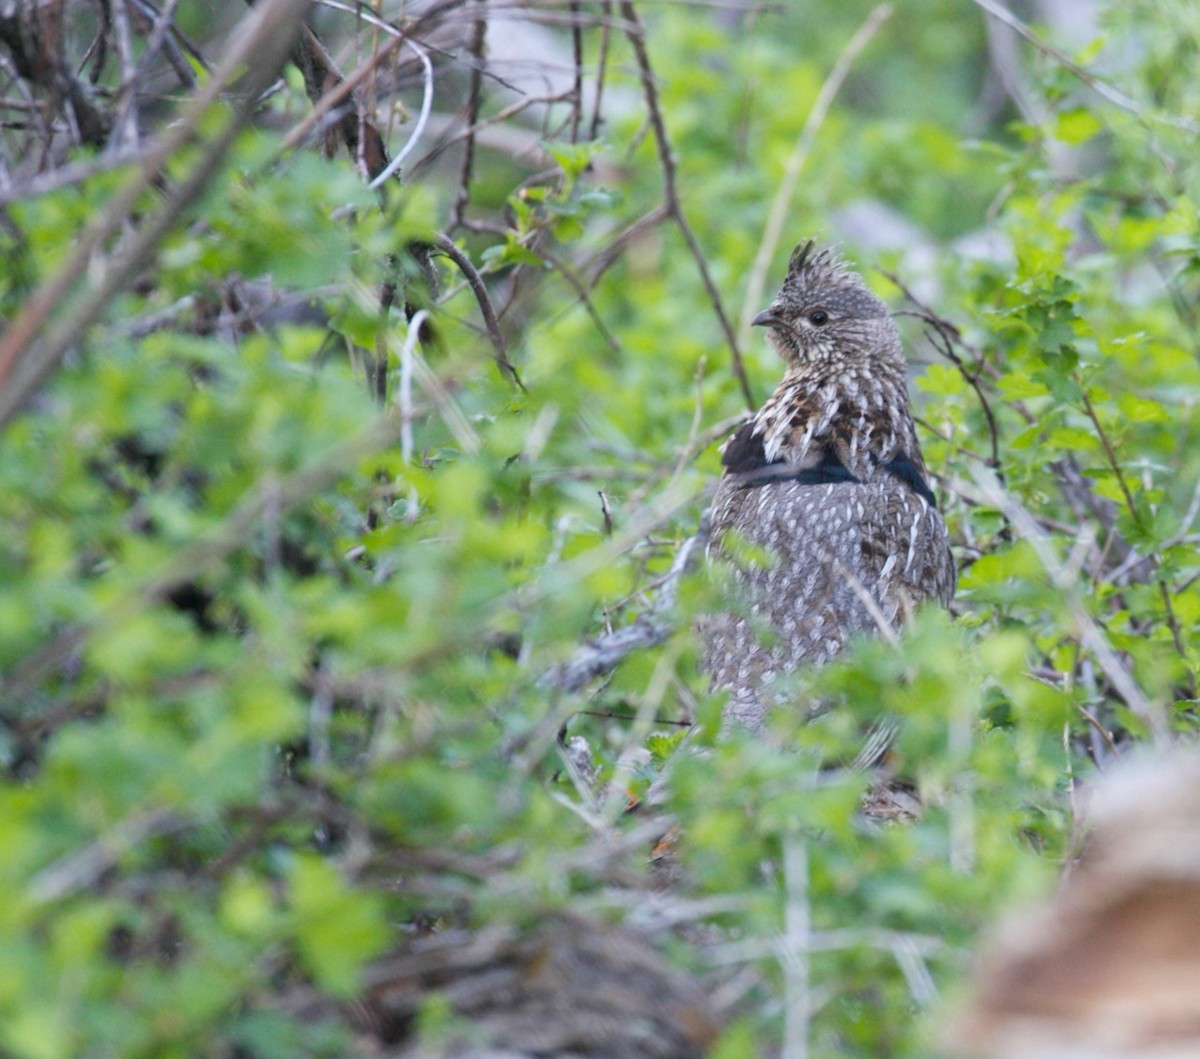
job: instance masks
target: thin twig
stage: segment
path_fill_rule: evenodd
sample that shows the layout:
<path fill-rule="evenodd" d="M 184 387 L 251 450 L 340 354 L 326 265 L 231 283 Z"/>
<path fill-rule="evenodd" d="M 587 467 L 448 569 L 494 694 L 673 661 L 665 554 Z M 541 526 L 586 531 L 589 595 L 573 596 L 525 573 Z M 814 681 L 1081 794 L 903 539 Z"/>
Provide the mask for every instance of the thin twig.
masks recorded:
<path fill-rule="evenodd" d="M 502 125 L 510 118 L 532 107 L 560 102 L 569 97 L 569 92 L 558 92 L 553 94 L 524 96 L 486 118 L 477 120 L 471 125 L 451 134 L 446 134 L 422 156 L 410 166 L 408 175 L 410 181 L 447 150 L 461 140 L 475 137 L 486 130 L 492 130 L 494 136 L 502 139 L 494 139 L 487 146 L 510 153 L 514 157 L 533 157 L 549 159 L 540 140 L 532 130 L 524 134 L 514 132 L 511 126 Z M 464 218 L 460 223 L 464 226 L 469 226 Z M 438 118 L 436 114 L 432 119 L 436 125 Z"/>
<path fill-rule="evenodd" d="M 413 380 L 428 395 L 442 420 L 462 452 L 468 455 L 476 455 L 482 446 L 480 436 L 444 384 L 421 354 L 419 348 L 419 331 L 414 330 L 410 325 L 406 341 L 413 335 L 417 335 L 417 343 L 410 347 L 409 356 Z M 387 332 L 387 342 L 394 344 L 396 340 L 394 332 Z M 404 356 L 402 351 L 398 355 L 402 360 Z"/>
<path fill-rule="evenodd" d="M 987 503 L 1005 514 L 1019 535 L 1031 545 L 1051 582 L 1062 594 L 1082 643 L 1092 654 L 1114 689 L 1134 714 L 1146 724 L 1152 741 L 1157 748 L 1164 749 L 1171 745 L 1169 727 L 1162 705 L 1149 699 L 1137 684 L 1100 627 L 1084 606 L 1079 596 L 1079 586 L 1064 567 L 1050 542 L 1029 512 L 1006 491 L 992 473 L 979 469 L 975 475 L 975 481 Z M 960 492 L 967 492 L 965 483 L 961 483 Z"/>
<path fill-rule="evenodd" d="M 547 261 L 566 281 L 571 287 L 601 336 L 613 352 L 620 352 L 620 345 L 608 329 L 592 302 L 587 290 L 582 282 L 560 258 L 544 248 L 538 248 L 533 251 Z"/>
<path fill-rule="evenodd" d="M 817 95 L 786 164 L 783 178 L 775 194 L 749 276 L 738 332 L 739 341 L 745 344 L 749 340 L 752 317 L 761 309 L 767 272 L 779 243 L 803 168 L 834 100 L 857 57 L 879 28 L 891 15 L 893 10 L 890 4 L 882 3 L 871 12 L 846 44 Z"/>
<path fill-rule="evenodd" d="M 1110 470 L 1116 479 L 1132 519 L 1145 533 L 1145 527 L 1113 445 L 1101 423 L 1089 396 L 1084 388 L 1082 395 L 1084 410 L 1100 438 Z M 1182 633 L 1169 592 L 1165 583 L 1160 578 L 1157 583 L 1167 622 L 1178 655 L 1187 669 L 1190 695 L 1194 698 L 1197 693 L 1196 676 L 1188 661 L 1188 654 L 1183 641 Z M 1157 571 L 1160 564 L 1159 553 L 1155 551 L 1147 557 Z"/>
<path fill-rule="evenodd" d="M 132 41 L 126 4 L 126 0 L 110 0 L 108 7 L 111 15 L 113 34 L 121 66 L 121 81 L 115 94 L 118 102 L 108 146 L 117 150 L 138 144 L 139 136 L 137 102 L 137 89 L 139 82 L 139 65 L 134 59 Z"/>
<path fill-rule="evenodd" d="M 406 466 L 412 462 L 414 445 L 412 424 L 414 417 L 412 398 L 413 365 L 416 345 L 421 329 L 428 314 L 426 310 L 419 310 L 408 323 L 408 331 L 401 349 L 398 402 L 401 420 L 401 441 L 402 461 Z"/>
<path fill-rule="evenodd" d="M 663 175 L 665 206 L 668 215 L 675 223 L 687 244 L 731 352 L 731 365 L 750 410 L 755 410 L 756 405 L 745 368 L 737 336 L 730 322 L 700 246 L 683 211 L 677 188 L 675 159 L 666 131 L 658 96 L 657 85 L 646 47 L 644 31 L 631 0 L 622 0 L 621 12 L 626 24 L 626 32 L 635 54 Z"/>
<path fill-rule="evenodd" d="M 678 448 L 676 463 L 660 462 L 657 467 L 629 497 L 631 503 L 639 502 L 663 481 L 669 478 L 674 481 L 679 479 L 670 468 L 684 466 L 694 460 L 714 443 L 728 437 L 731 431 L 746 421 L 747 417 L 746 413 L 740 413 L 724 419 L 712 425 Z"/>
<path fill-rule="evenodd" d="M 174 14 L 179 0 L 167 0 L 161 11 L 155 12 L 152 7 L 147 11 L 147 6 L 139 0 L 133 0 L 144 16 L 153 18 L 151 31 L 139 60 L 138 79 L 145 75 L 154 56 L 162 49 L 180 82 L 189 91 L 194 89 L 196 82 L 195 73 L 175 40 L 179 35 L 174 23 Z M 193 54 L 204 70 L 206 66 L 193 50 Z"/>
<path fill-rule="evenodd" d="M 257 96 L 274 78 L 286 55 L 284 50 L 306 6 L 305 0 L 269 0 L 251 11 L 232 36 L 233 44 L 214 75 L 189 101 L 179 119 L 168 125 L 146 156 L 144 165 L 131 175 L 79 238 L 65 265 L 38 286 L 0 338 L 0 427 L 4 426 L 51 373 L 66 352 L 109 305 L 113 296 L 138 270 L 186 208 L 205 191 L 232 140 L 257 107 Z M 145 221 L 128 245 L 114 257 L 100 279 L 76 306 L 64 311 L 64 301 L 80 275 L 86 275 L 95 252 L 125 224 L 143 192 L 155 182 L 169 158 L 193 139 L 195 131 L 215 100 L 238 75 L 245 75 L 241 102 L 216 137 L 205 146 L 185 182 L 174 191 L 159 211 Z M 42 334 L 52 317 L 60 322 L 47 334 Z"/>
<path fill-rule="evenodd" d="M 812 953 L 870 948 L 893 952 L 902 945 L 924 957 L 944 956 L 953 951 L 942 938 L 881 928 L 850 928 L 813 929 L 809 935 L 808 951 Z M 751 938 L 723 943 L 712 949 L 703 956 L 710 965 L 719 966 L 773 957 L 779 960 L 786 937 L 774 936 L 767 939 Z"/>
<path fill-rule="evenodd" d="M 1155 120 L 1189 132 L 1200 132 L 1200 124 L 1186 119 L 1161 114 L 1152 111 L 1117 89 L 1097 78 L 1063 52 L 1037 36 L 1028 26 L 995 0 L 972 0 L 975 4 L 992 17 L 1003 23 L 1075 76 L 1085 85 L 1109 102 L 1143 120 Z"/>
<path fill-rule="evenodd" d="M 570 121 L 570 143 L 578 143 L 580 125 L 582 120 L 583 104 L 583 42 L 580 21 L 580 7 L 579 0 L 569 0 L 569 8 L 572 18 L 571 32 L 572 40 L 572 51 L 574 70 L 573 83 L 571 92 L 572 102 Z"/>
<path fill-rule="evenodd" d="M 1081 704 L 1076 704 L 1076 709 L 1088 724 L 1100 737 L 1104 742 L 1108 750 L 1115 756 L 1119 756 L 1119 750 L 1114 741 L 1112 735 L 1088 709 Z"/>
<path fill-rule="evenodd" d="M 637 715 L 626 711 L 583 709 L 575 712 L 580 716 L 589 716 L 601 719 L 605 719 L 631 721 L 636 719 Z M 689 729 L 693 727 L 693 722 L 676 718 L 661 716 L 655 716 L 652 721 L 656 725 Z"/>
<path fill-rule="evenodd" d="M 122 822 L 81 849 L 76 850 L 44 868 L 29 880 L 26 892 L 35 903 L 47 903 L 63 899 L 91 887 L 103 873 L 116 864 L 132 848 L 151 839 L 186 829 L 191 824 L 172 810 L 159 808 L 146 811 Z"/>
<path fill-rule="evenodd" d="M 463 158 L 448 231 L 453 232 L 463 223 L 464 212 L 470 198 L 470 188 L 475 152 L 475 127 L 479 119 L 485 58 L 487 20 L 483 13 L 487 0 L 476 0 L 475 8 L 478 13 L 474 25 L 469 50 L 472 60 L 466 115 L 467 130 Z"/>
<path fill-rule="evenodd" d="M 433 240 L 436 247 L 452 260 L 464 275 L 479 305 L 489 337 L 494 348 L 494 358 L 504 373 L 522 392 L 526 389 L 508 356 L 505 340 L 489 295 L 481 276 L 467 255 L 446 234 L 438 233 Z"/>
<path fill-rule="evenodd" d="M 86 181 L 99 174 L 133 163 L 143 163 L 156 145 L 139 144 L 131 148 L 107 151 L 90 158 L 73 161 L 19 183 L 0 189 L 0 206 L 19 201 L 27 201 L 56 191 L 68 186 Z"/>
<path fill-rule="evenodd" d="M 540 676 L 537 684 L 571 693 L 578 692 L 594 679 L 610 672 L 632 652 L 652 648 L 666 641 L 675 629 L 668 615 L 675 605 L 681 580 L 707 546 L 711 531 L 709 520 L 705 518 L 694 536 L 687 539 L 679 549 L 653 603 L 630 624 L 582 646 L 569 659 L 550 668 Z"/>
<path fill-rule="evenodd" d="M 668 482 L 672 484 L 677 481 L 692 457 L 697 439 L 700 435 L 704 414 L 703 385 L 708 359 L 702 355 L 697 363 L 693 378 L 695 389 L 695 399 L 692 418 L 687 439 L 681 448 Z"/>
<path fill-rule="evenodd" d="M 916 312 L 901 311 L 900 315 L 913 315 L 927 324 L 942 341 L 932 341 L 933 346 L 956 367 L 960 375 L 975 392 L 988 423 L 991 454 L 991 467 L 996 470 L 1000 467 L 999 444 L 999 429 L 991 404 L 982 386 L 979 362 L 974 371 L 968 371 L 965 363 L 954 349 L 955 343 L 961 343 L 961 332 L 955 326 L 938 315 L 930 308 L 919 301 L 908 287 L 894 273 L 883 271 L 883 275 L 896 285 L 910 302 L 918 308 Z M 982 355 L 975 351 L 978 361 L 982 361 Z"/>
<path fill-rule="evenodd" d="M 780 955 L 784 981 L 784 1026 L 781 1059 L 807 1059 L 812 1006 L 810 989 L 811 920 L 807 839 L 803 832 L 786 835 L 783 841 L 783 880 L 785 893 L 784 918 L 784 948 Z"/>
<path fill-rule="evenodd" d="M 668 218 L 669 214 L 666 206 L 660 204 L 650 209 L 647 213 L 631 222 L 615 236 L 608 240 L 607 245 L 590 257 L 581 267 L 581 271 L 593 270 L 588 281 L 589 287 L 594 288 L 608 269 L 618 260 L 628 244 L 636 240 L 646 231 L 658 225 Z"/>
<path fill-rule="evenodd" d="M 7 46 L 13 66 L 20 77 L 32 84 L 40 86 L 62 111 L 76 136 L 83 143 L 97 147 L 106 146 L 114 124 L 114 114 L 101 103 L 90 85 L 70 73 L 60 45 L 44 38 L 39 31 L 39 21 L 29 16 L 29 3 L 5 5 L 0 17 L 0 42 Z"/>
<path fill-rule="evenodd" d="M 611 538 L 613 531 L 613 520 L 608 498 L 605 490 L 599 489 L 598 493 L 603 521 L 604 533 L 605 537 Z"/>
<path fill-rule="evenodd" d="M 332 759 L 330 732 L 334 709 L 333 685 L 327 668 L 334 663 L 327 656 L 315 670 L 309 708 L 308 741 L 311 765 L 317 778 L 325 776 Z"/>
<path fill-rule="evenodd" d="M 397 172 L 405 159 L 416 146 L 424 132 L 432 108 L 434 83 L 434 72 L 427 51 L 410 38 L 404 40 L 421 60 L 424 76 L 424 89 L 421 108 L 416 124 L 406 143 L 381 172 L 376 175 L 368 184 L 371 189 L 377 188 Z"/>
<path fill-rule="evenodd" d="M 589 140 L 597 140 L 602 120 L 602 111 L 601 106 L 611 40 L 612 6 L 611 0 L 604 0 L 602 7 L 604 15 L 601 21 L 601 36 L 596 74 L 592 116 L 589 129 Z"/>

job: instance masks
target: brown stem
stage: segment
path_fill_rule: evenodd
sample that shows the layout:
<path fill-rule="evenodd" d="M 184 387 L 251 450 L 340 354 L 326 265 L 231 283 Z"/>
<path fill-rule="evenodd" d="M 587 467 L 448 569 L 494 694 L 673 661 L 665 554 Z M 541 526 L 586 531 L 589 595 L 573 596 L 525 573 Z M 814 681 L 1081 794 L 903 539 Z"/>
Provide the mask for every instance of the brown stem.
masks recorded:
<path fill-rule="evenodd" d="M 105 147 L 114 126 L 114 114 L 98 102 L 89 84 L 72 75 L 60 48 L 55 48 L 53 42 L 54 32 L 43 33 L 42 19 L 53 17 L 48 9 L 42 10 L 41 5 L 19 4 L 0 16 L 0 42 L 8 48 L 16 71 L 23 79 L 42 88 L 51 99 L 60 101 L 60 106 L 73 117 L 83 143 L 97 147 Z"/>
<path fill-rule="evenodd" d="M 1107 433 L 1103 428 L 1085 389 L 1083 395 L 1084 408 L 1101 441 L 1109 467 L 1116 479 L 1132 518 L 1139 527 L 1145 530 L 1142 518 L 1135 504 L 1132 493 Z M 1167 621 L 1177 653 L 1186 664 L 1187 655 L 1180 626 L 1166 584 L 1159 579 L 1158 586 Z M 1196 674 L 1188 666 L 1189 693 L 1194 699 L 1197 694 Z M 1148 557 L 1157 570 L 1159 564 L 1158 555 L 1152 552 Z"/>
<path fill-rule="evenodd" d="M 683 212 L 677 188 L 676 164 L 667 134 L 659 102 L 657 87 L 645 43 L 644 32 L 631 0 L 621 0 L 621 12 L 626 24 L 626 33 L 634 50 L 663 174 L 666 213 L 679 229 L 690 251 L 730 349 L 732 370 L 738 380 L 749 409 L 754 410 L 756 406 L 735 333 L 711 276 L 701 248 Z"/>
<path fill-rule="evenodd" d="M 475 129 L 478 122 L 481 102 L 487 26 L 487 20 L 483 13 L 486 0 L 476 0 L 478 14 L 474 23 L 469 50 L 472 60 L 466 119 L 467 128 L 465 145 L 459 179 L 448 230 L 452 232 L 462 225 L 465 209 L 470 197 L 470 185 L 474 162 L 475 146 Z"/>
<path fill-rule="evenodd" d="M 187 207 L 205 191 L 236 134 L 256 109 L 258 97 L 276 75 L 285 55 L 278 42 L 288 43 L 307 4 L 304 0 L 270 0 L 250 13 L 232 37 L 233 43 L 215 75 L 195 94 L 178 121 L 170 125 L 147 154 L 145 165 L 132 174 L 78 239 L 74 250 L 61 268 L 37 287 L 0 339 L 0 427 L 4 426 L 58 365 L 65 353 L 101 314 L 117 293 L 138 271 Z M 240 75 L 241 101 L 221 132 L 204 148 L 187 180 L 170 194 L 162 207 L 142 224 L 129 243 L 113 257 L 99 282 L 83 295 L 78 304 L 64 307 L 68 295 L 80 275 L 86 275 L 93 254 L 127 222 L 144 191 L 155 183 L 167 160 L 189 142 L 215 99 Z M 48 334 L 44 332 L 52 317 L 60 321 Z"/>
<path fill-rule="evenodd" d="M 445 234 L 437 233 L 434 242 L 438 249 L 451 259 L 464 275 L 480 307 L 486 329 L 494 349 L 494 358 L 502 370 L 519 389 L 525 392 L 525 387 L 508 357 L 505 340 L 489 295 L 481 276 L 467 255 Z"/>

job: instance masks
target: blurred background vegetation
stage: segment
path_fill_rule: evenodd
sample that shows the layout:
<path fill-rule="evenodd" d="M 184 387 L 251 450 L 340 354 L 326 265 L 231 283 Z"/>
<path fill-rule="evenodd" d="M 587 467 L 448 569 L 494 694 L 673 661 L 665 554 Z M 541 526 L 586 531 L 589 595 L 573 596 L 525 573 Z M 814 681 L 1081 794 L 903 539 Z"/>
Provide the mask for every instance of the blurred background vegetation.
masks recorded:
<path fill-rule="evenodd" d="M 1198 175 L 1200 11 L 1194 4 L 913 0 L 898 5 L 474 0 L 348 4 L 23 0 L 0 11 L 0 316 L 0 1054 L 22 1057 L 465 1055 L 496 1040 L 518 1054 L 558 1054 L 555 1043 L 521 1050 L 515 994 L 458 984 L 604 930 L 664 953 L 615 958 L 703 991 L 702 1019 L 654 1029 L 661 1049 L 573 1044 L 579 1054 L 928 1056 L 968 979 L 979 934 L 1005 906 L 1048 889 L 1078 848 L 1079 786 L 1132 750 L 1194 740 L 1200 559 Z M 807 726 L 802 708 L 779 715 L 771 739 L 717 738 L 721 704 L 697 673 L 689 620 L 720 589 L 722 571 L 681 562 L 719 470 L 718 445 L 775 383 L 780 365 L 744 322 L 769 300 L 795 241 L 837 242 L 900 315 L 924 445 L 961 571 L 954 614 L 922 614 L 898 647 L 866 642 L 833 667 L 796 676 L 796 702 L 834 697 L 840 706 Z M 919 819 L 881 827 L 859 813 L 869 776 L 818 766 L 851 757 L 864 723 L 886 710 L 906 718 L 891 764 L 921 795 Z M 586 1008 L 568 972 L 537 988 L 565 992 L 546 1024 Z M 670 783 L 646 795 L 670 757 Z"/>

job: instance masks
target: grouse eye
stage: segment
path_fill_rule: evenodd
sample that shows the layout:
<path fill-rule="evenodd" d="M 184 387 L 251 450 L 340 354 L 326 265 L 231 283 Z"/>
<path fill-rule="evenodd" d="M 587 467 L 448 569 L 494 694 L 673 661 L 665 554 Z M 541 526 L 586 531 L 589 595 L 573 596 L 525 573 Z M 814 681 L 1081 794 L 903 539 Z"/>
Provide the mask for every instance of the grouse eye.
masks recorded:
<path fill-rule="evenodd" d="M 811 312 L 808 316 L 809 321 L 816 326 L 822 326 L 828 322 L 829 318 L 829 314 L 823 309 L 818 309 Z"/>

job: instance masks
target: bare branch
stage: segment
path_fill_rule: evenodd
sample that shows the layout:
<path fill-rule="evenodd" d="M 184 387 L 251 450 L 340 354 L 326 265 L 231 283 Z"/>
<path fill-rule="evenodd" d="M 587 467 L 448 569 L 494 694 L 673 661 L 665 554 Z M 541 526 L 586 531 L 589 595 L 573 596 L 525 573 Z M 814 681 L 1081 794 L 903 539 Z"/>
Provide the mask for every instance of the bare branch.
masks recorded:
<path fill-rule="evenodd" d="M 0 189 L 0 206 L 36 198 L 75 184 L 81 183 L 99 174 L 136 162 L 143 162 L 150 155 L 153 144 L 149 147 L 143 144 L 117 151 L 110 150 L 90 158 L 67 163 L 17 184 Z"/>
<path fill-rule="evenodd" d="M 1035 47 L 1071 73 L 1090 89 L 1112 104 L 1146 121 L 1158 121 L 1189 132 L 1200 132 L 1200 123 L 1186 119 L 1162 114 L 1151 110 L 1107 83 L 1097 78 L 1063 52 L 1040 38 L 1023 22 L 996 0 L 972 0 L 975 4 L 989 15 L 1012 29 Z"/>
<path fill-rule="evenodd" d="M 535 248 L 534 252 L 544 259 L 560 274 L 576 294 L 578 301 L 585 309 L 599 333 L 609 347 L 615 352 L 620 352 L 620 345 L 608 329 L 592 302 L 586 289 L 582 282 L 560 258 L 545 249 Z"/>
<path fill-rule="evenodd" d="M 580 20 L 580 7 L 579 0 L 569 0 L 569 6 L 572 18 L 571 30 L 574 72 L 573 83 L 571 92 L 572 106 L 570 121 L 570 139 L 572 143 L 578 142 L 579 132 L 583 108 L 583 44 Z"/>
<path fill-rule="evenodd" d="M 437 248 L 453 261 L 463 274 L 471 288 L 480 307 L 488 334 L 494 348 L 494 358 L 502 370 L 517 387 L 523 391 L 525 387 L 508 357 L 505 341 L 492 303 L 482 278 L 466 254 L 446 234 L 438 233 L 434 241 Z"/>
<path fill-rule="evenodd" d="M 178 121 L 167 126 L 145 158 L 145 164 L 130 176 L 83 233 L 63 266 L 38 286 L 0 339 L 0 427 L 4 426 L 58 365 L 63 355 L 103 311 L 113 297 L 139 269 L 188 206 L 203 193 L 237 133 L 256 109 L 258 95 L 275 77 L 306 4 L 305 0 L 269 0 L 251 11 L 233 35 L 229 50 L 214 76 L 189 101 Z M 240 102 L 219 133 L 206 145 L 184 184 L 174 190 L 160 209 L 144 221 L 131 241 L 115 255 L 101 277 L 75 306 L 64 312 L 64 301 L 80 275 L 86 275 L 94 253 L 128 221 L 142 193 L 156 181 L 168 159 L 192 140 L 198 127 L 221 92 L 240 76 L 242 91 Z M 42 332 L 53 316 L 60 320 L 47 335 Z"/>
<path fill-rule="evenodd" d="M 92 842 L 42 869 L 29 880 L 28 893 L 34 902 L 47 903 L 70 896 L 93 885 L 102 874 L 113 866 L 131 849 L 151 839 L 187 829 L 191 824 L 173 811 L 165 809 L 153 809 L 126 820 Z"/>
<path fill-rule="evenodd" d="M 138 77 L 142 76 L 148 68 L 150 63 L 160 50 L 164 53 L 181 84 L 190 90 L 195 88 L 196 81 L 195 74 L 176 41 L 179 34 L 174 25 L 174 12 L 180 0 L 168 0 L 160 12 L 154 13 L 152 6 L 148 12 L 143 0 L 133 0 L 134 4 L 144 15 L 153 19 L 150 33 L 139 61 Z M 193 56 L 204 67 L 202 58 L 191 48 Z"/>
<path fill-rule="evenodd" d="M 427 51 L 410 38 L 406 42 L 413 50 L 421 61 L 424 75 L 424 91 L 418 119 L 409 138 L 401 149 L 381 171 L 371 179 L 369 186 L 373 189 L 378 187 L 398 171 L 404 160 L 416 146 L 424 132 L 432 106 L 434 78 L 433 69 Z"/>
<path fill-rule="evenodd" d="M 612 671 L 631 653 L 660 645 L 670 637 L 676 627 L 669 615 L 678 597 L 679 585 L 684 575 L 690 571 L 707 546 L 711 531 L 709 520 L 706 515 L 696 534 L 685 541 L 679 549 L 653 603 L 630 624 L 584 645 L 568 660 L 552 667 L 540 676 L 539 685 L 572 693 L 580 691 L 591 681 Z"/>
<path fill-rule="evenodd" d="M 478 122 L 482 97 L 482 87 L 485 57 L 487 21 L 483 14 L 487 0 L 476 0 L 476 9 L 479 13 L 474 24 L 469 50 L 472 60 L 466 115 L 467 130 L 465 134 L 466 140 L 458 184 L 448 230 L 452 232 L 462 225 L 466 206 L 469 201 L 475 150 L 475 127 Z"/>
<path fill-rule="evenodd" d="M 991 454 L 990 465 L 994 470 L 1000 467 L 999 450 L 999 432 L 997 422 L 989 400 L 983 388 L 979 373 L 982 366 L 982 355 L 975 351 L 978 362 L 974 371 L 969 371 L 963 360 L 955 351 L 954 346 L 961 341 L 961 333 L 954 325 L 937 314 L 929 307 L 920 302 L 908 287 L 894 273 L 884 272 L 885 276 L 898 287 L 907 299 L 919 310 L 912 314 L 927 324 L 942 341 L 933 341 L 935 348 L 955 366 L 961 376 L 975 392 L 988 423 Z"/>
<path fill-rule="evenodd" d="M 622 0 L 621 11 L 626 23 L 626 32 L 635 53 L 663 175 L 666 214 L 673 220 L 683 236 L 698 270 L 731 352 L 731 365 L 750 410 L 757 408 L 745 369 L 737 337 L 726 313 L 719 293 L 711 277 L 701 248 L 683 212 L 677 188 L 675 160 L 666 131 L 658 97 L 657 87 L 645 43 L 644 32 L 631 0 Z"/>
<path fill-rule="evenodd" d="M 114 126 L 114 114 L 97 100 L 91 86 L 71 73 L 61 49 L 53 46 L 42 34 L 40 20 L 32 11 L 35 5 L 17 4 L 0 13 L 0 41 L 9 49 L 16 72 L 25 80 L 42 88 L 51 99 L 61 100 L 77 128 L 82 142 L 97 147 L 105 147 Z"/>
<path fill-rule="evenodd" d="M 630 223 L 615 236 L 611 238 L 606 246 L 591 257 L 582 267 L 585 271 L 589 268 L 593 269 L 589 282 L 590 287 L 595 287 L 603 275 L 620 257 L 627 245 L 637 239 L 646 231 L 658 225 L 669 217 L 668 209 L 663 205 L 658 205 L 639 218 Z"/>
<path fill-rule="evenodd" d="M 611 38 L 612 8 L 612 0 L 604 0 L 602 7 L 604 14 L 601 24 L 601 37 L 598 62 L 595 78 L 595 95 L 593 103 L 593 111 L 589 131 L 589 139 L 594 140 L 598 138 L 602 117 L 601 103 L 603 96 Z"/>
<path fill-rule="evenodd" d="M 292 61 L 302 74 L 307 95 L 314 106 L 308 121 L 300 123 L 285 140 L 285 149 L 294 145 L 327 113 L 349 96 L 352 105 L 337 115 L 333 121 L 350 156 L 368 181 L 384 170 L 388 163 L 386 148 L 376 126 L 368 121 L 354 90 L 371 72 L 405 40 L 399 34 L 383 48 L 376 50 L 351 78 L 343 78 L 321 41 L 309 27 L 303 26 L 291 54 Z M 326 151 L 331 157 L 333 148 L 327 141 Z"/>

